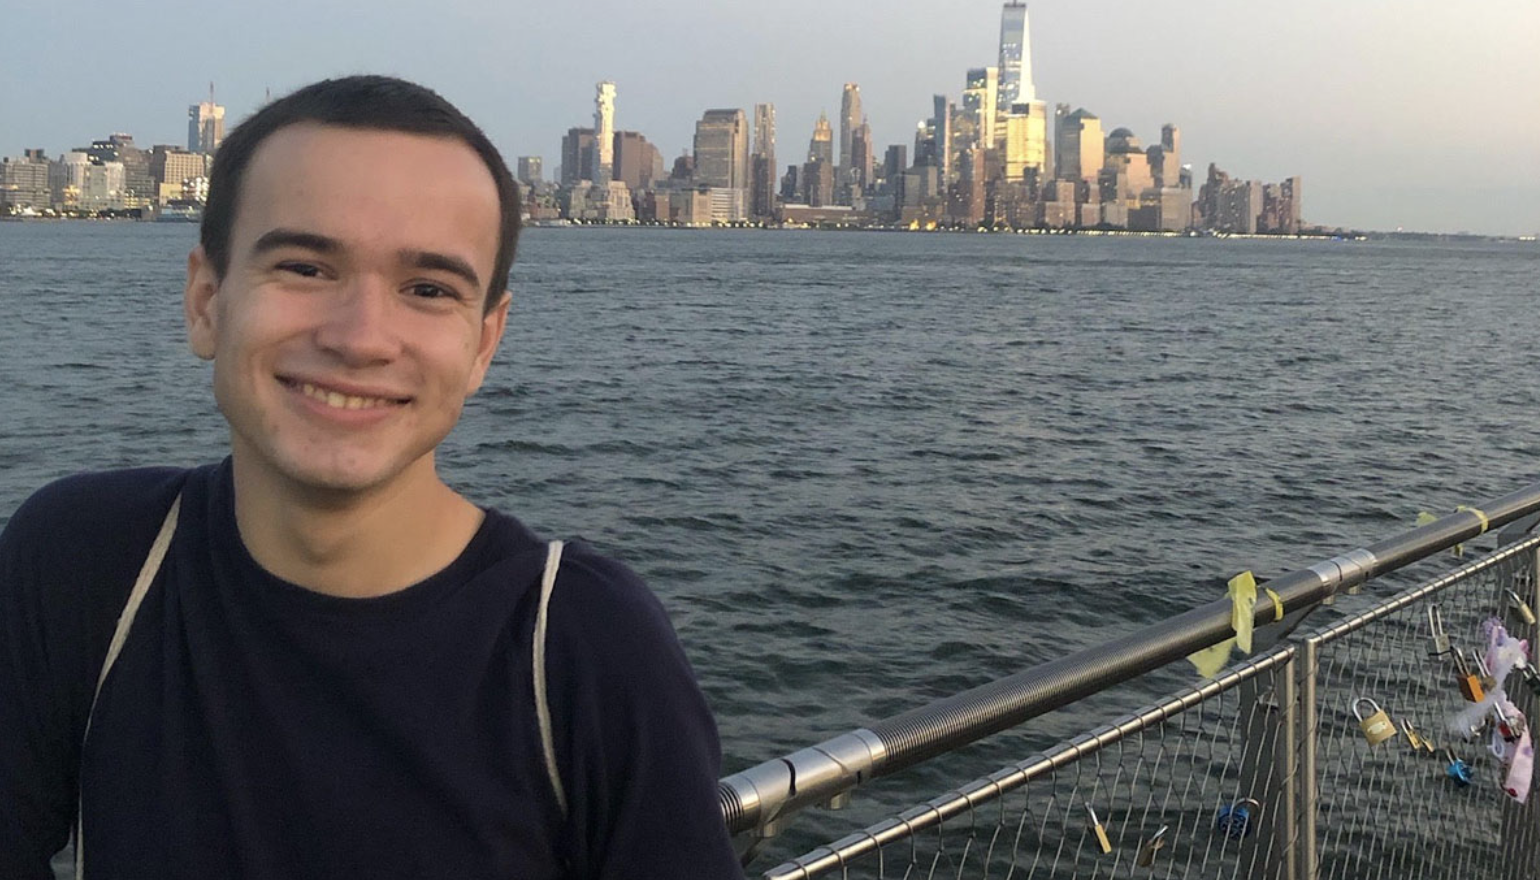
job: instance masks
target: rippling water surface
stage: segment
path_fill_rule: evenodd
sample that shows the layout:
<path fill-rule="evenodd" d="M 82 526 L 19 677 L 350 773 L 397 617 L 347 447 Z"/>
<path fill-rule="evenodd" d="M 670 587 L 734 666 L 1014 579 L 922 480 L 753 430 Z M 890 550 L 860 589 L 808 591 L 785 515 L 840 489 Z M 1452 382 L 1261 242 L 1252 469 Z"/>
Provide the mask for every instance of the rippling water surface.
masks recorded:
<path fill-rule="evenodd" d="M 440 455 L 450 482 L 554 535 L 582 535 L 635 566 L 667 603 L 720 722 L 728 771 L 1118 634 L 1218 595 L 1212 581 L 1244 567 L 1275 574 L 1400 531 L 1418 513 L 1503 494 L 1536 479 L 1535 301 L 1540 252 L 1534 245 L 1452 245 L 796 232 L 538 229 L 527 232 L 514 271 L 515 306 L 499 360 Z M 152 463 L 194 464 L 223 456 L 224 430 L 208 389 L 209 370 L 186 352 L 179 298 L 192 225 L 0 223 L 0 523 L 37 484 L 75 470 Z M 906 801 L 941 788 L 942 771 L 923 771 L 879 801 Z M 1028 738 L 1044 743 L 1097 719 L 1082 714 L 1036 723 Z M 971 772 L 1022 754 L 1010 743 L 975 752 Z"/>

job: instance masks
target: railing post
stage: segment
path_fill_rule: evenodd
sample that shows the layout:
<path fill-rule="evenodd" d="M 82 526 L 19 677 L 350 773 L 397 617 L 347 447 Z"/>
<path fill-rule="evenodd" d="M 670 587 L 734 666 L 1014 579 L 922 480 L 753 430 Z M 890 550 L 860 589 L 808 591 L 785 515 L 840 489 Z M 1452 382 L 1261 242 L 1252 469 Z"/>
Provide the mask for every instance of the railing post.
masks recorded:
<path fill-rule="evenodd" d="M 1262 805 L 1261 812 L 1253 821 L 1252 836 L 1247 843 L 1255 860 L 1248 876 L 1270 880 L 1295 880 L 1292 833 L 1294 802 L 1292 770 L 1294 670 L 1295 649 L 1286 646 L 1277 649 L 1290 657 L 1266 674 L 1253 677 L 1239 686 L 1237 691 L 1244 724 L 1239 797 L 1254 798 Z"/>
<path fill-rule="evenodd" d="M 1297 808 L 1294 832 L 1297 843 L 1296 872 L 1297 880 L 1315 880 L 1318 872 L 1317 831 L 1316 826 L 1319 792 L 1318 742 L 1319 732 L 1317 685 L 1320 641 L 1318 636 L 1308 636 L 1301 643 L 1293 665 L 1297 672 L 1298 690 L 1296 738 L 1298 743 Z"/>
<path fill-rule="evenodd" d="M 1297 848 L 1298 772 L 1298 730 L 1299 716 L 1297 678 L 1300 652 L 1294 648 L 1288 661 L 1275 672 L 1275 694 L 1280 707 L 1274 721 L 1277 726 L 1277 737 L 1273 748 L 1275 776 L 1279 784 L 1277 810 L 1269 823 L 1275 835 L 1274 856 L 1279 859 L 1280 869 L 1273 874 L 1285 880 L 1299 880 L 1299 864 Z"/>

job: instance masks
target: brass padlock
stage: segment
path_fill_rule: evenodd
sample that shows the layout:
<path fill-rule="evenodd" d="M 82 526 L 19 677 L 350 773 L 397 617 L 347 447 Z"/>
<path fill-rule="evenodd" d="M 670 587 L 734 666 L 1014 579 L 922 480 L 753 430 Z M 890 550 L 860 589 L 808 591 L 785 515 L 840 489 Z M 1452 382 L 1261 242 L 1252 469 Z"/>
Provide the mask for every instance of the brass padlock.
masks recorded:
<path fill-rule="evenodd" d="M 1372 747 L 1396 736 L 1398 732 L 1394 724 L 1388 715 L 1374 700 L 1367 698 L 1358 698 L 1353 705 L 1353 711 L 1367 740 Z M 1366 704 L 1374 710 L 1367 718 L 1363 715 L 1361 707 Z"/>
<path fill-rule="evenodd" d="M 1112 852 L 1112 845 L 1109 839 L 1106 831 L 1093 808 L 1089 803 L 1085 803 L 1085 807 L 1088 813 L 1098 844 L 1103 854 L 1108 854 Z"/>
<path fill-rule="evenodd" d="M 1136 858 L 1136 865 L 1140 867 L 1149 867 L 1153 865 L 1157 853 L 1165 844 L 1164 837 L 1168 830 L 1168 826 L 1161 826 L 1157 832 L 1148 840 L 1142 843 Z"/>
<path fill-rule="evenodd" d="M 1462 650 L 1455 648 L 1452 654 L 1461 693 L 1468 702 L 1481 702 L 1485 697 L 1485 690 L 1480 679 L 1471 669 Z"/>
<path fill-rule="evenodd" d="M 1402 727 L 1407 737 L 1408 742 L 1414 752 L 1420 752 L 1423 747 L 1423 740 L 1414 725 L 1411 719 L 1403 716 Z"/>

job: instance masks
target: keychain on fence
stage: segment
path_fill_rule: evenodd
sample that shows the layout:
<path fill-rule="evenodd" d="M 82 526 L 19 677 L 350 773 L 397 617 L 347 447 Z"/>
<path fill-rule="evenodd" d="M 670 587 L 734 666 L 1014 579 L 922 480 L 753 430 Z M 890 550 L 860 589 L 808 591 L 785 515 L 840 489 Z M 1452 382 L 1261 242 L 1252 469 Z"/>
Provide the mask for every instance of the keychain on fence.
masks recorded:
<path fill-rule="evenodd" d="M 1252 820 L 1254 816 L 1259 816 L 1262 808 L 1261 802 L 1253 798 L 1247 798 L 1221 808 L 1216 819 L 1216 828 L 1231 839 L 1239 839 L 1245 837 L 1250 830 Z"/>
<path fill-rule="evenodd" d="M 1151 838 L 1142 843 L 1136 858 L 1136 865 L 1140 867 L 1149 867 L 1153 865 L 1157 852 L 1165 846 L 1164 838 L 1168 830 L 1168 826 L 1162 825 Z"/>
<path fill-rule="evenodd" d="M 1371 746 L 1377 745 L 1396 736 L 1398 731 L 1387 713 L 1371 698 L 1359 698 L 1353 702 L 1352 712 L 1359 722 L 1365 736 Z M 1365 704 L 1369 705 L 1375 711 L 1367 717 L 1364 716 L 1360 707 Z"/>
<path fill-rule="evenodd" d="M 1085 809 L 1087 810 L 1094 833 L 1102 853 L 1109 854 L 1112 850 L 1112 845 L 1105 829 L 1090 803 L 1085 803 Z"/>

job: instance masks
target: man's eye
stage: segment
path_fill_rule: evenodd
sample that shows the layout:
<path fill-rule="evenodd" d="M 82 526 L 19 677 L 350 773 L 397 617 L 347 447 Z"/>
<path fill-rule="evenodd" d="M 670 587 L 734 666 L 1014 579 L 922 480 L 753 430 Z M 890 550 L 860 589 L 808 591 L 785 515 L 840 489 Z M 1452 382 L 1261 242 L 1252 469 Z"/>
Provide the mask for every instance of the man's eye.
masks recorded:
<path fill-rule="evenodd" d="M 290 272 L 308 278 L 312 278 L 320 276 L 320 269 L 314 265 L 298 262 L 283 262 L 277 267 L 282 271 Z"/>
<path fill-rule="evenodd" d="M 457 298 L 457 292 L 437 284 L 426 282 L 419 282 L 410 286 L 409 290 L 414 296 L 427 299 Z"/>

